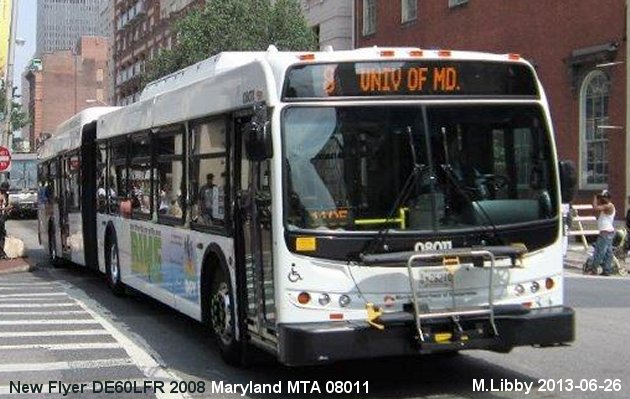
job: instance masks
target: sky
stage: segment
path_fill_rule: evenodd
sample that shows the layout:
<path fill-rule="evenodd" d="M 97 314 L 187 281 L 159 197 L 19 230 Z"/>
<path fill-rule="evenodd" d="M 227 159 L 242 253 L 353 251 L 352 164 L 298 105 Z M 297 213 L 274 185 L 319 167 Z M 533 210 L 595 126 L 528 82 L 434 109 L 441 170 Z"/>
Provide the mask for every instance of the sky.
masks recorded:
<path fill-rule="evenodd" d="M 25 68 L 35 53 L 36 43 L 36 0 L 13 0 L 19 3 L 18 16 L 17 38 L 25 40 L 24 46 L 16 46 L 15 50 L 14 69 L 14 85 L 20 87 L 19 92 L 21 92 L 21 76 Z"/>

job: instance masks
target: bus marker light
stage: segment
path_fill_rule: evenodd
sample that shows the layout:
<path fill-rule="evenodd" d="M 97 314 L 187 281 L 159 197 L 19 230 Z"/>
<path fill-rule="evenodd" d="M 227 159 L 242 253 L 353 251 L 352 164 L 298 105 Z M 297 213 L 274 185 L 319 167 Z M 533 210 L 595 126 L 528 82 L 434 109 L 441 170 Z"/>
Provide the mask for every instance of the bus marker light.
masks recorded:
<path fill-rule="evenodd" d="M 339 299 L 339 303 L 341 307 L 346 307 L 350 304 L 351 300 L 349 296 L 345 295 L 341 295 Z"/>
<path fill-rule="evenodd" d="M 527 309 L 530 309 L 532 306 L 532 302 L 525 302 L 521 304 L 523 305 L 522 306 Z"/>
<path fill-rule="evenodd" d="M 319 296 L 318 301 L 320 305 L 325 306 L 329 304 L 330 302 L 330 297 L 329 295 L 324 293 Z"/>
<path fill-rule="evenodd" d="M 299 303 L 303 305 L 308 304 L 310 301 L 310 294 L 309 294 L 306 292 L 301 292 L 298 296 L 297 298 Z"/>
<path fill-rule="evenodd" d="M 513 60 L 520 60 L 521 58 L 520 54 L 513 53 L 509 53 L 511 54 L 508 54 L 508 59 Z"/>
<path fill-rule="evenodd" d="M 422 50 L 411 50 L 409 53 L 410 56 L 415 57 L 422 57 L 424 55 Z"/>
<path fill-rule="evenodd" d="M 381 56 L 384 57 L 393 57 L 395 54 L 396 53 L 392 50 L 382 50 L 380 53 Z"/>
<path fill-rule="evenodd" d="M 343 314 L 341 313 L 330 313 L 329 315 L 329 319 L 332 320 L 343 320 Z"/>
<path fill-rule="evenodd" d="M 315 54 L 311 53 L 307 53 L 309 54 L 302 54 L 298 56 L 299 60 L 304 61 L 311 61 L 315 60 Z"/>
<path fill-rule="evenodd" d="M 451 51 L 449 50 L 439 50 L 438 52 L 438 56 L 443 57 L 450 57 L 451 55 Z"/>
<path fill-rule="evenodd" d="M 314 237 L 299 237 L 297 238 L 296 239 L 296 250 L 305 252 L 308 251 L 315 251 L 316 249 L 316 238 Z"/>
<path fill-rule="evenodd" d="M 551 278 L 547 278 L 545 282 L 545 287 L 550 290 L 551 289 L 555 286 L 555 283 L 553 279 Z"/>

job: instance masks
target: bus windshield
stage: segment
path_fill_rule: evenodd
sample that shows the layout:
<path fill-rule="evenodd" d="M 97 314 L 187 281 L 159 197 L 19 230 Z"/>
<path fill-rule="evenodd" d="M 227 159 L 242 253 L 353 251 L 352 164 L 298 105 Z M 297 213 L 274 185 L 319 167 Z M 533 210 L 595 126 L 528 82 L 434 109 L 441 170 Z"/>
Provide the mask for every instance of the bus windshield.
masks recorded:
<path fill-rule="evenodd" d="M 555 219 L 558 205 L 552 149 L 542 108 L 536 105 L 484 105 L 479 105 L 363 106 L 292 106 L 283 111 L 283 126 L 286 224 L 290 230 L 309 229 L 351 231 L 380 230 L 386 228 L 397 230 L 448 230 L 527 223 Z"/>
<path fill-rule="evenodd" d="M 10 189 L 13 191 L 19 191 L 32 189 L 33 190 L 37 188 L 37 159 L 25 160 L 13 159 L 10 175 Z"/>

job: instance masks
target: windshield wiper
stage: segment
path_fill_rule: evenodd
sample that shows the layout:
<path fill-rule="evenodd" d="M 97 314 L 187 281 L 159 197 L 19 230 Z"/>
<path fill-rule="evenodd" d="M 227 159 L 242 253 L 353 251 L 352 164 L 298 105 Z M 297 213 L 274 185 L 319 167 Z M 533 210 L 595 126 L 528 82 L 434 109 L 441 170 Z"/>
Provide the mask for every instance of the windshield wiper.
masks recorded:
<path fill-rule="evenodd" d="M 464 190 L 460 185 L 455 176 L 455 172 L 450 164 L 440 165 L 446 177 L 446 182 L 450 187 L 454 187 L 458 194 L 460 194 L 473 209 L 473 211 L 478 209 L 486 222 L 484 227 L 489 227 L 495 239 L 498 240 L 501 245 L 505 245 L 505 239 L 499 235 L 497 226 L 479 201 L 475 202 L 471 197 L 469 193 Z"/>
<path fill-rule="evenodd" d="M 385 220 L 391 220 L 399 207 L 407 201 L 413 187 L 415 187 L 418 180 L 428 165 L 418 163 L 417 155 L 413 140 L 412 130 L 410 126 L 407 126 L 407 132 L 413 164 L 413 169 L 407 178 L 392 207 Z M 370 241 L 369 239 L 364 248 L 358 256 L 363 257 L 368 254 L 373 253 L 379 248 L 386 238 L 389 228 L 385 224 Z"/>

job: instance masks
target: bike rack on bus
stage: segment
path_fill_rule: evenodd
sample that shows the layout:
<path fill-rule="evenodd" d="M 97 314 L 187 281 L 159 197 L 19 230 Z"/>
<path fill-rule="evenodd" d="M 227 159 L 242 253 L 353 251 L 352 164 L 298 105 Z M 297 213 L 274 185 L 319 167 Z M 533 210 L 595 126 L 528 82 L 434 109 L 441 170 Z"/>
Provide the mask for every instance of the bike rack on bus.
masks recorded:
<path fill-rule="evenodd" d="M 425 335 L 422 328 L 422 321 L 428 319 L 450 318 L 458 332 L 462 333 L 463 331 L 459 321 L 461 316 L 489 316 L 489 320 L 492 331 L 493 337 L 499 336 L 495 322 L 493 298 L 494 297 L 493 286 L 493 277 L 496 266 L 495 261 L 495 256 L 491 251 L 483 249 L 457 249 L 436 252 L 424 253 L 415 253 L 408 258 L 407 263 L 407 268 L 412 296 L 413 312 L 416 328 L 418 334 L 417 338 L 421 344 L 425 343 Z M 459 259 L 460 256 L 470 258 L 481 258 L 482 262 L 486 259 L 490 261 L 488 288 L 488 305 L 463 310 L 457 310 L 454 279 L 451 283 L 451 288 L 452 308 L 449 310 L 433 312 L 422 312 L 419 302 L 418 293 L 418 289 L 413 275 L 414 265 L 417 261 L 442 258 L 442 266 L 419 266 L 426 268 L 435 268 L 446 269 L 450 276 L 454 277 L 454 275 L 461 266 Z"/>

